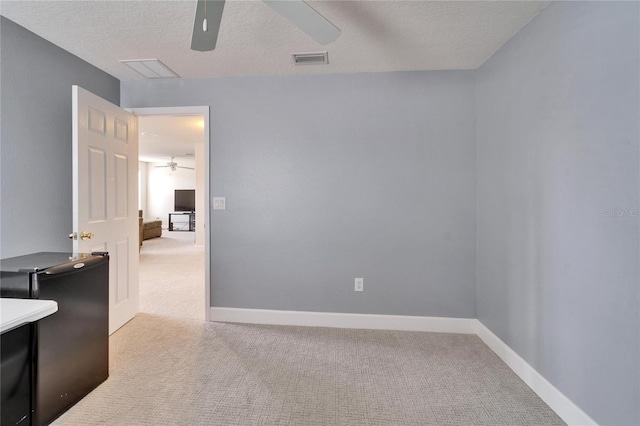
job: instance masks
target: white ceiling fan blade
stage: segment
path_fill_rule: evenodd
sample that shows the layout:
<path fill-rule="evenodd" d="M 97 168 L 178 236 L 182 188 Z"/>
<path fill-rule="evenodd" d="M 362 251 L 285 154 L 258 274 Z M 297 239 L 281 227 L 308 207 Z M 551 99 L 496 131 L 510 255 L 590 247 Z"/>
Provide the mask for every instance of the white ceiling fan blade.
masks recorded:
<path fill-rule="evenodd" d="M 195 169 L 191 167 L 181 166 L 175 166 L 178 168 L 191 170 L 195 170 Z"/>
<path fill-rule="evenodd" d="M 223 0 L 198 0 L 197 4 L 192 36 L 191 49 L 197 51 L 211 51 L 215 49 L 225 1 Z"/>
<path fill-rule="evenodd" d="M 333 42 L 341 35 L 341 30 L 334 25 L 302 0 L 264 0 L 264 2 L 307 34 L 321 44 L 325 45 Z"/>

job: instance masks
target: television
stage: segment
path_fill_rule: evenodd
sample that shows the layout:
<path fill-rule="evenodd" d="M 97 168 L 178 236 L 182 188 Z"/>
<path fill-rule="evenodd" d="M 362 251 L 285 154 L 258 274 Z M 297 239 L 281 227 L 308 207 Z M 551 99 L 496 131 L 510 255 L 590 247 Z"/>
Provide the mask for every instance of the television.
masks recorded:
<path fill-rule="evenodd" d="M 174 206 L 174 211 L 179 212 L 195 212 L 195 190 L 191 189 L 175 189 Z"/>

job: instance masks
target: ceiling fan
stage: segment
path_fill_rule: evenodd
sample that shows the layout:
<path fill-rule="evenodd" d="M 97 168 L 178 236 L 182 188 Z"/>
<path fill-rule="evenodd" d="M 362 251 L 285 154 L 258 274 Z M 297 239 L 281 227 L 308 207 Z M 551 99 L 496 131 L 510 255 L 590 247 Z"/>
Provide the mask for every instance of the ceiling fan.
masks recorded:
<path fill-rule="evenodd" d="M 195 169 L 191 167 L 179 166 L 178 165 L 174 160 L 175 157 L 171 157 L 171 158 L 170 162 L 167 162 L 166 165 L 162 166 L 153 166 L 159 168 L 164 168 L 169 167 L 171 171 L 175 171 L 179 168 L 182 169 L 195 170 Z"/>
<path fill-rule="evenodd" d="M 341 30 L 334 25 L 302 0 L 262 0 L 269 6 L 321 44 L 328 44 L 336 40 L 341 35 Z M 191 49 L 198 51 L 210 51 L 215 49 L 225 0 L 198 0 L 192 37 Z"/>

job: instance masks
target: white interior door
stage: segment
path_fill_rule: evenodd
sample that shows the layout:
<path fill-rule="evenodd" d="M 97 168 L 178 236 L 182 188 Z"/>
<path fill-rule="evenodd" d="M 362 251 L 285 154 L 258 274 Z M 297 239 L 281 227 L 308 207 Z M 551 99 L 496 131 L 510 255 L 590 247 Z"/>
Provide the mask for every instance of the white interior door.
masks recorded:
<path fill-rule="evenodd" d="M 106 251 L 110 254 L 109 301 L 109 333 L 111 334 L 135 316 L 139 303 L 138 276 L 139 233 L 137 199 L 138 142 L 137 117 L 78 86 L 73 86 L 73 210 L 74 252 L 83 253 Z"/>

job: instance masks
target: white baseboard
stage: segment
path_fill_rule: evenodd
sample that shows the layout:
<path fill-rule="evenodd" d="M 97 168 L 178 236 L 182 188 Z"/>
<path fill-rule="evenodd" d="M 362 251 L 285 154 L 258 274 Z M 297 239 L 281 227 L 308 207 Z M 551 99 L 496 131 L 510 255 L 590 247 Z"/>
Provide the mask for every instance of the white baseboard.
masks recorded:
<path fill-rule="evenodd" d="M 433 332 L 465 334 L 477 334 L 484 343 L 491 349 L 567 424 L 585 426 L 598 425 L 590 417 L 542 376 L 530 365 L 477 319 L 433 317 L 389 315 L 358 314 L 252 309 L 214 307 L 210 309 L 210 321 L 222 322 L 321 327 Z"/>
<path fill-rule="evenodd" d="M 362 314 L 270 310 L 212 307 L 210 314 L 210 321 L 261 324 L 345 328 L 389 330 L 439 332 L 465 334 L 476 334 L 477 325 L 477 319 L 432 317 Z"/>
<path fill-rule="evenodd" d="M 477 334 L 486 345 L 490 348 L 555 412 L 564 421 L 569 425 L 582 425 L 586 426 L 596 425 L 598 424 L 562 393 L 550 383 L 529 364 L 485 326 L 479 320 L 477 323 Z"/>

